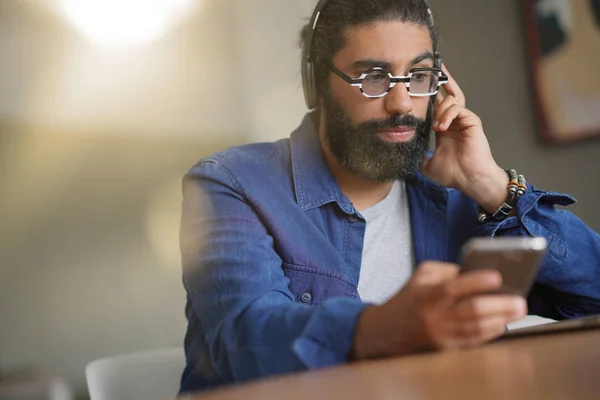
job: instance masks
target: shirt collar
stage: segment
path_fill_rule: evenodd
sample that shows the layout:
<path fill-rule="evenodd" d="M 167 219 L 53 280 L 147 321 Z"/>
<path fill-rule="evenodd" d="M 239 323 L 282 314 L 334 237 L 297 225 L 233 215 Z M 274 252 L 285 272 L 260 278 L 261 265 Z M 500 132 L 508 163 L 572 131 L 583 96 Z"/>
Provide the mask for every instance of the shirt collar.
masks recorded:
<path fill-rule="evenodd" d="M 406 179 L 406 183 L 408 184 L 409 190 L 413 189 L 427 195 L 430 199 L 436 203 L 444 203 L 448 201 L 448 189 L 438 184 L 434 181 L 427 178 L 423 175 L 421 171 L 417 171 L 412 177 Z M 430 157 L 434 154 L 430 152 L 429 155 Z"/>
<path fill-rule="evenodd" d="M 312 114 L 307 114 L 300 125 L 291 135 L 291 152 L 293 176 L 297 203 L 303 211 L 321 206 L 335 201 L 345 213 L 351 214 L 355 212 L 354 207 L 341 191 L 324 158 L 319 138 L 312 119 Z"/>

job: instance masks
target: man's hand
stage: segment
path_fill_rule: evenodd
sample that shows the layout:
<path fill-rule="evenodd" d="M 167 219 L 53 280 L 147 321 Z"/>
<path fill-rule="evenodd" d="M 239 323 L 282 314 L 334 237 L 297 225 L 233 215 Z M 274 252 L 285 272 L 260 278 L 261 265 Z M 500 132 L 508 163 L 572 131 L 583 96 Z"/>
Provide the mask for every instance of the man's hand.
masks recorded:
<path fill-rule="evenodd" d="M 437 104 L 433 128 L 436 132 L 436 149 L 433 157 L 424 163 L 422 170 L 425 175 L 443 186 L 457 189 L 474 200 L 487 211 L 491 213 L 495 212 L 504 201 L 507 195 L 508 176 L 496 163 L 493 157 L 479 117 L 465 107 L 465 97 L 462 91 L 444 65 L 443 69 L 449 78 L 449 82 L 443 87 L 447 94 L 445 98 L 440 92 L 435 100 Z"/>
<path fill-rule="evenodd" d="M 405 287 L 395 296 L 382 306 L 375 306 L 365 309 L 361 315 L 356 329 L 351 358 L 356 360 L 376 357 L 397 355 L 426 350 L 441 350 L 476 346 L 497 338 L 504 332 L 506 324 L 524 317 L 528 311 L 525 299 L 515 296 L 485 294 L 500 288 L 502 283 L 501 275 L 496 271 L 476 271 L 459 275 L 459 269 L 456 265 L 433 262 L 426 262 L 418 269 Z"/>

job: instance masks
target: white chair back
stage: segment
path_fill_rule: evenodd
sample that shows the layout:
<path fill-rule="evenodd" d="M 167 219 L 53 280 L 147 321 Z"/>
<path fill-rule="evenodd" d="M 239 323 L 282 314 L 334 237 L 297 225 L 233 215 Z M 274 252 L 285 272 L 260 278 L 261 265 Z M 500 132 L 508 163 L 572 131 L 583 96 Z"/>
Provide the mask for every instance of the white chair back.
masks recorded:
<path fill-rule="evenodd" d="M 182 347 L 176 347 L 123 355 L 95 360 L 88 364 L 86 368 L 86 379 L 91 400 L 164 400 L 175 399 L 179 390 L 181 375 L 185 366 L 185 355 Z"/>

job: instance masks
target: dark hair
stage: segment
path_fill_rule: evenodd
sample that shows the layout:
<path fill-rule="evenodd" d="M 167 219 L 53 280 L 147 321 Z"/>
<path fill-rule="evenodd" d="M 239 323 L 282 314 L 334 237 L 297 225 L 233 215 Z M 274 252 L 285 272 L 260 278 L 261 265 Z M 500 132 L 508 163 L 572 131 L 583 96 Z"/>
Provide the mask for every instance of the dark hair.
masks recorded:
<path fill-rule="evenodd" d="M 432 40 L 434 51 L 438 51 L 438 36 L 435 26 L 432 26 L 427 6 L 423 0 L 329 0 L 322 11 L 315 30 L 312 42 L 310 58 L 314 67 L 317 88 L 322 88 L 331 71 L 328 67 L 334 55 L 345 46 L 345 33 L 347 28 L 360 25 L 367 25 L 382 21 L 392 21 L 413 23 L 428 27 Z M 301 46 L 304 47 L 312 29 L 309 22 L 301 31 Z"/>

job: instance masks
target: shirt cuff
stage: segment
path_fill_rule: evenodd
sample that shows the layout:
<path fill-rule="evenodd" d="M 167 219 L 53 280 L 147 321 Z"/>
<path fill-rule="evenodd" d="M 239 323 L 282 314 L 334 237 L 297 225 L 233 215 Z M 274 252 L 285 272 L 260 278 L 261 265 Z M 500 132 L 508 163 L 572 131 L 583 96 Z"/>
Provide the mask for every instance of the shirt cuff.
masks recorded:
<path fill-rule="evenodd" d="M 482 226 L 482 230 L 486 236 L 494 237 L 502 231 L 506 231 L 523 225 L 530 231 L 535 231 L 536 227 L 532 224 L 527 216 L 529 214 L 539 206 L 540 200 L 550 205 L 568 206 L 576 203 L 576 199 L 568 194 L 559 193 L 540 190 L 529 184 L 527 184 L 528 189 L 518 201 L 516 207 L 517 215 L 505 219 L 499 222 L 491 222 Z"/>
<path fill-rule="evenodd" d="M 336 365 L 347 362 L 353 342 L 356 325 L 361 312 L 371 305 L 354 298 L 334 298 L 325 302 L 320 306 L 321 310 L 308 322 L 300 337 L 293 342 L 293 349 L 296 355 L 307 368 L 311 369 Z"/>

